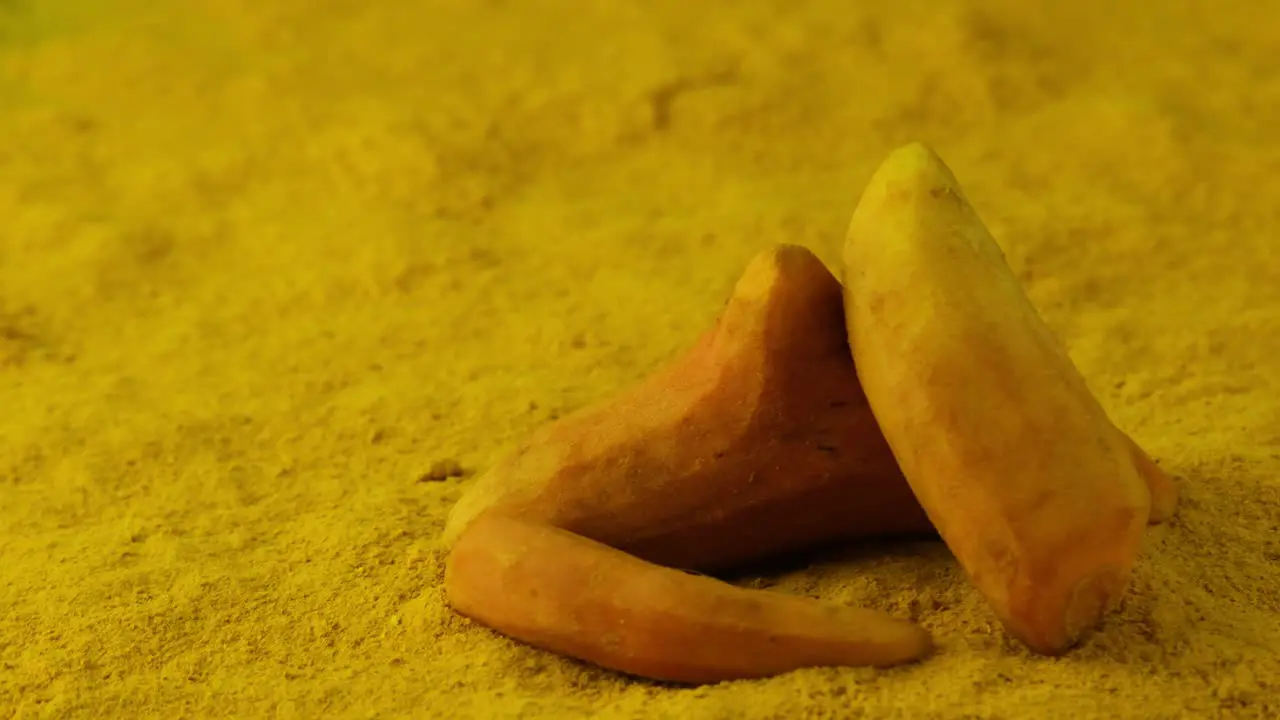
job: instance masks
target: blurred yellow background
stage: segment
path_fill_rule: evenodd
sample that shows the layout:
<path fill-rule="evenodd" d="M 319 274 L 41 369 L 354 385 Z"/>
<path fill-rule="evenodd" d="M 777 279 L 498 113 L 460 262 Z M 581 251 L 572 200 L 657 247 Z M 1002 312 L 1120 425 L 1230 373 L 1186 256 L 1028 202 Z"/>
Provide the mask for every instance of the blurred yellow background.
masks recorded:
<path fill-rule="evenodd" d="M 829 0 L 718 3 L 442 0 L 412 3 L 276 0 L 0 0 L 0 717 L 1053 718 L 1276 717 L 1280 712 L 1280 68 L 1280 4 L 1249 1 Z M 1007 638 L 940 545 L 898 546 L 776 570 L 777 588 L 916 617 L 943 647 L 930 662 L 894 671 L 808 670 L 765 681 L 686 690 L 640 683 L 520 646 L 454 617 L 443 602 L 437 532 L 462 487 L 526 430 L 632 382 L 687 345 L 712 320 L 751 254 L 778 241 L 804 244 L 832 263 L 863 184 L 889 149 L 913 139 L 932 144 L 956 172 L 1037 304 L 1117 422 L 1180 477 L 1185 500 L 1174 524 L 1152 530 L 1132 595 L 1092 641 L 1060 661 L 1035 658 Z"/>

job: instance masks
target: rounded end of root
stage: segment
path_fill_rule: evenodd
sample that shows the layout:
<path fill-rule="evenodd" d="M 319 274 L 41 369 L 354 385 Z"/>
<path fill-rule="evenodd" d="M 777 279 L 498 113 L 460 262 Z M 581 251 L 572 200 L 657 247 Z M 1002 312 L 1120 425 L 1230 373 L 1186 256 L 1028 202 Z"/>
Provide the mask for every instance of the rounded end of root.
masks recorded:
<path fill-rule="evenodd" d="M 897 630 L 897 637 L 895 642 L 892 646 L 892 652 L 886 653 L 886 662 L 878 664 L 882 667 L 894 666 L 923 660 L 934 654 L 937 647 L 931 635 L 925 629 L 911 622 L 901 621 L 901 625 Z"/>
<path fill-rule="evenodd" d="M 959 183 L 952 171 L 935 151 L 923 143 L 915 142 L 896 149 L 882 162 L 869 181 L 859 204 L 860 208 L 873 209 L 883 205 L 913 204 L 928 205 L 950 200 L 953 205 L 966 206 L 967 202 Z"/>
<path fill-rule="evenodd" d="M 878 170 L 872 181 L 873 185 L 877 184 L 877 180 L 884 182 L 893 181 L 913 180 L 932 186 L 955 186 L 958 191 L 958 183 L 949 168 L 938 154 L 928 145 L 918 141 L 904 145 L 891 152 Z"/>
<path fill-rule="evenodd" d="M 1076 644 L 1087 633 L 1099 624 L 1103 617 L 1116 605 L 1128 584 L 1130 573 L 1117 566 L 1108 566 L 1086 577 L 1077 583 L 1069 599 L 1063 618 L 1065 634 L 1064 650 Z"/>
<path fill-rule="evenodd" d="M 1043 592 L 1027 598 L 1018 607 L 1008 608 L 1000 614 L 1002 622 L 1010 633 L 1035 653 L 1052 657 L 1060 656 L 1072 649 L 1090 633 L 1096 629 L 1107 614 L 1114 609 L 1127 589 L 1131 574 L 1125 563 L 1111 563 L 1101 567 L 1075 581 L 1074 585 L 1060 586 L 1059 590 L 1047 594 Z"/>
<path fill-rule="evenodd" d="M 962 248 L 971 254 L 975 249 L 981 255 L 992 254 L 996 246 L 968 201 L 956 177 L 938 154 L 928 146 L 917 142 L 898 148 L 884 160 L 869 180 L 857 204 L 847 230 L 842 257 L 846 288 L 857 287 L 866 273 L 878 274 L 891 267 L 895 273 L 929 262 L 940 262 L 939 253 L 955 251 Z"/>

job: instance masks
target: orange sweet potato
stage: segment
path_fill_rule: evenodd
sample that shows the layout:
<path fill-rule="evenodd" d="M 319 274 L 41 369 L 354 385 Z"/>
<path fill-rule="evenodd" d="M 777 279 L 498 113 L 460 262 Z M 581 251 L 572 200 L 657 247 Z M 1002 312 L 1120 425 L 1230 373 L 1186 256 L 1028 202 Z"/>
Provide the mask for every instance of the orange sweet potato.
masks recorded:
<path fill-rule="evenodd" d="M 1040 653 L 1057 654 L 1073 646 L 1120 599 L 1128 585 L 1147 519 L 1171 514 L 1176 496 L 1171 482 L 1107 416 L 1066 353 L 1025 296 L 1000 249 L 966 199 L 951 172 L 931 150 L 917 143 L 894 152 L 873 176 L 851 220 L 844 253 L 847 323 L 857 372 L 876 417 L 905 476 L 939 532 L 1012 635 Z"/>
<path fill-rule="evenodd" d="M 685 683 L 705 683 L 767 676 L 809 666 L 848 665 L 884 666 L 906 662 L 927 654 L 932 646 L 928 634 L 916 626 L 876 611 L 849 608 L 776 592 L 742 589 L 721 581 L 655 565 L 572 533 L 499 515 L 487 515 L 470 524 L 453 547 L 445 576 L 448 596 L 455 610 L 513 638 L 611 669 L 648 678 Z"/>
<path fill-rule="evenodd" d="M 933 532 L 876 424 L 857 379 L 846 340 L 841 285 L 816 257 L 800 247 L 780 246 L 753 259 L 716 324 L 686 353 L 636 387 L 538 430 L 471 486 L 450 515 L 444 537 L 452 546 L 445 583 L 450 604 L 459 612 L 526 643 L 636 675 L 673 681 L 706 682 L 763 676 L 811 665 L 887 665 L 918 659 L 931 647 L 925 631 L 879 612 L 839 607 L 770 591 L 748 590 L 661 566 L 713 571 L 842 538 L 878 533 Z"/>
<path fill-rule="evenodd" d="M 450 543 L 480 514 L 498 513 L 559 527 L 660 564 L 709 572 L 838 539 L 874 534 L 934 531 L 897 467 L 859 385 L 846 339 L 841 285 L 816 256 L 801 247 L 783 245 L 761 253 L 750 263 L 718 321 L 689 351 L 633 388 L 537 430 L 471 486 L 450 514 L 444 537 Z"/>

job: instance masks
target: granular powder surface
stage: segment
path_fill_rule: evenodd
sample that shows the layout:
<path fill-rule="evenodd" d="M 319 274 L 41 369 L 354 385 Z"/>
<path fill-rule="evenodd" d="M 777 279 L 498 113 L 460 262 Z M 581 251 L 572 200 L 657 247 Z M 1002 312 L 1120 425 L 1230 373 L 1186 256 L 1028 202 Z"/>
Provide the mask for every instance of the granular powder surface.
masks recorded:
<path fill-rule="evenodd" d="M 0 0 L 0 717 L 597 718 L 1272 718 L 1280 716 L 1280 80 L 1280 5 L 1239 0 L 1138 3 L 989 0 L 899 0 L 705 3 L 454 0 L 396 3 L 207 0 Z M 941 645 L 930 661 L 892 670 L 812 669 L 766 680 L 687 689 L 640 682 L 519 645 L 453 615 L 442 597 L 439 533 L 448 509 L 471 480 L 528 430 L 632 383 L 684 348 L 712 321 L 749 257 L 776 242 L 802 243 L 833 264 L 862 185 L 891 148 L 916 139 L 934 146 L 955 171 L 1036 303 L 1115 420 L 1178 477 L 1184 497 L 1176 520 L 1149 533 L 1131 594 L 1091 640 L 1061 659 L 1038 658 L 1008 639 L 940 543 L 869 543 L 816 555 L 739 580 L 916 618 Z"/>

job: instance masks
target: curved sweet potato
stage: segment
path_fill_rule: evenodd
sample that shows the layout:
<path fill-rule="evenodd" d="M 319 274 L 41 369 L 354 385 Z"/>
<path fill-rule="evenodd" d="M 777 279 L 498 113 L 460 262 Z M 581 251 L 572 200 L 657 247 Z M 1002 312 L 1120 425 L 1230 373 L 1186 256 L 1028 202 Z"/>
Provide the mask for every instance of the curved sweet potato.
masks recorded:
<path fill-rule="evenodd" d="M 445 579 L 449 602 L 458 612 L 520 641 L 623 672 L 654 679 L 687 683 L 706 683 L 768 676 L 804 667 L 833 665 L 890 666 L 922 658 L 933 647 L 929 635 L 915 625 L 875 611 L 845 607 L 776 592 L 742 589 L 721 581 L 655 565 L 609 547 L 559 529 L 491 514 L 471 523 L 452 548 Z"/>
<path fill-rule="evenodd" d="M 1144 478 L 1158 484 L 1166 478 L 1108 418 L 1066 353 L 1028 301 L 999 248 L 965 198 L 952 173 L 932 151 L 917 143 L 894 152 L 874 175 L 853 216 L 844 251 L 846 307 L 850 341 L 861 382 L 880 425 L 910 485 L 950 548 L 1010 631 L 1035 651 L 1054 654 L 1068 649 L 1116 603 L 1126 589 L 1153 502 Z M 1162 489 L 1157 515 L 1172 511 L 1168 486 Z"/>
<path fill-rule="evenodd" d="M 452 547 L 445 580 L 450 603 L 460 613 L 524 642 L 614 669 L 655 679 L 702 683 L 763 676 L 811 665 L 887 665 L 913 660 L 929 652 L 929 635 L 917 627 L 886 615 L 773 592 L 743 589 L 660 565 L 712 571 L 842 538 L 890 532 L 932 532 L 932 527 L 901 474 L 860 389 L 846 340 L 841 286 L 816 257 L 800 247 L 781 246 L 760 254 L 750 264 L 717 322 L 687 353 L 627 392 L 538 430 L 471 486 L 450 515 L 444 538 Z"/>

